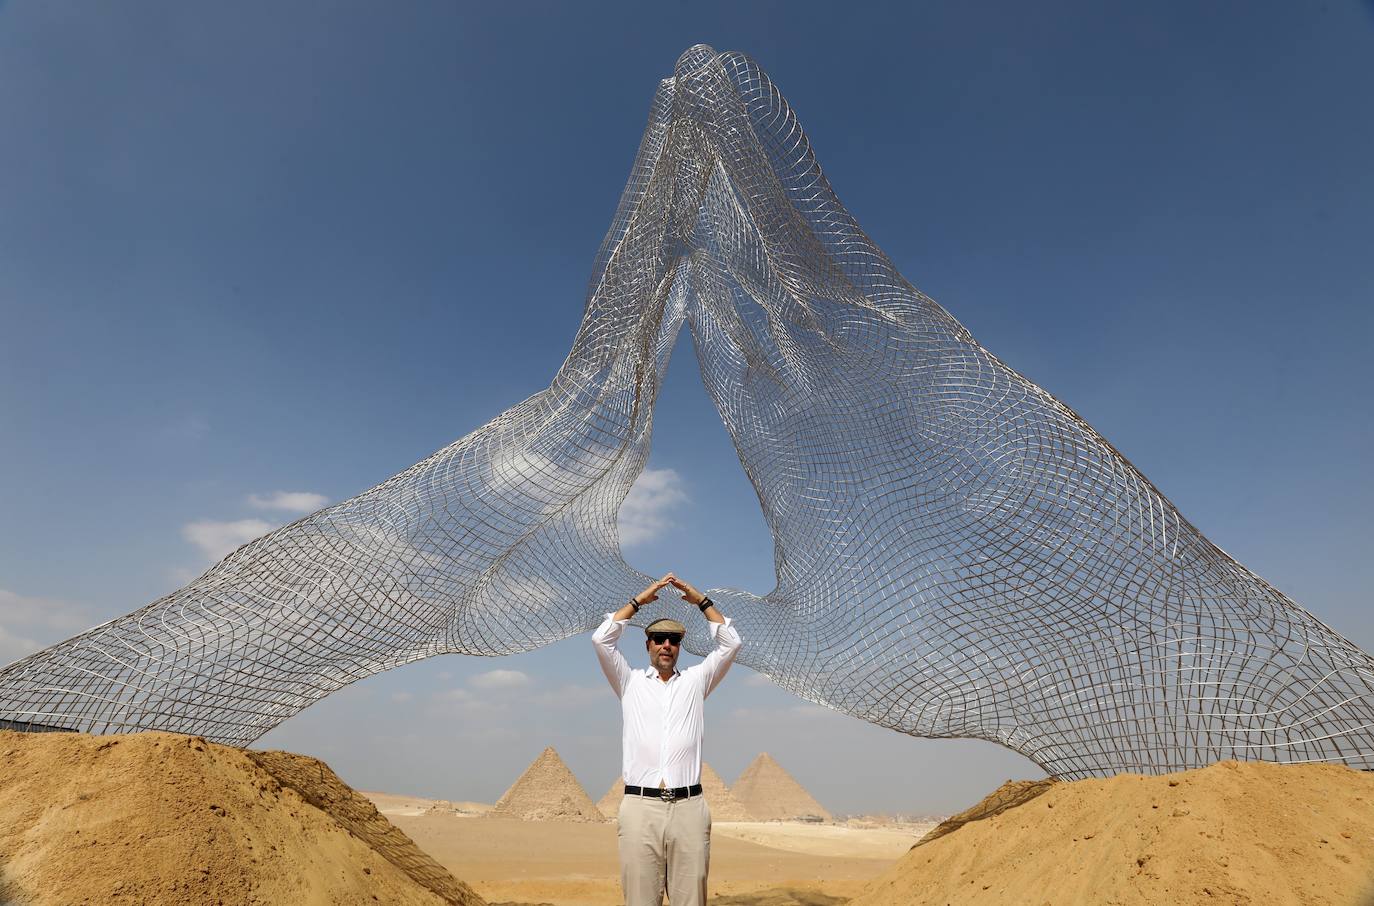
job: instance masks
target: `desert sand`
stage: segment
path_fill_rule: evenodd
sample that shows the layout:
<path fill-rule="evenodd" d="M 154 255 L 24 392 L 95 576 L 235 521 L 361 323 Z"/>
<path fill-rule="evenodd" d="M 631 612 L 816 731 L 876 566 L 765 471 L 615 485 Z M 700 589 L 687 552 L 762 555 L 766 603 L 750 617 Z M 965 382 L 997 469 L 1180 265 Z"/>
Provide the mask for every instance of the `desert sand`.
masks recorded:
<path fill-rule="evenodd" d="M 610 906 L 621 903 L 615 823 L 539 822 L 430 813 L 417 816 L 387 815 L 414 842 L 491 903 L 548 903 L 557 906 Z M 732 895 L 751 903 L 763 903 L 773 890 L 777 906 L 815 902 L 823 906 L 851 899 L 892 866 L 931 825 L 878 829 L 768 823 L 719 823 L 712 826 L 711 894 Z"/>
<path fill-rule="evenodd" d="M 198 738 L 156 733 L 111 737 L 0 732 L 0 903 L 28 906 L 55 904 L 409 904 L 607 906 L 620 903 L 614 822 L 532 821 L 493 815 L 490 806 L 387 793 L 356 794 L 318 760 L 288 753 L 247 751 L 214 745 Z M 1069 783 L 1015 781 L 943 824 L 718 822 L 713 829 L 711 869 L 712 906 L 903 906 L 907 904 L 1203 904 L 1369 906 L 1374 903 L 1374 775 L 1331 765 L 1286 766 L 1224 762 L 1202 770 L 1155 777 L 1127 776 Z"/>
<path fill-rule="evenodd" d="M 379 797 L 373 803 L 423 847 L 492 902 L 550 903 L 571 906 L 620 903 L 616 838 L 613 820 L 623 797 L 623 783 L 614 783 L 595 813 L 586 792 L 552 747 L 546 748 L 480 820 L 471 820 L 475 810 L 445 809 L 415 798 Z M 703 765 L 703 784 L 713 815 L 712 890 L 717 894 L 727 893 L 738 902 L 789 906 L 803 904 L 824 906 L 848 900 L 910 848 L 933 824 L 876 829 L 755 821 L 735 799 L 717 773 Z M 771 758 L 763 754 L 747 772 L 761 798 L 771 796 L 771 809 L 812 816 L 825 812 L 818 803 Z"/>
<path fill-rule="evenodd" d="M 449 812 L 461 815 L 476 816 L 488 813 L 494 807 L 490 804 L 466 801 L 437 800 L 407 795 L 368 791 L 359 791 L 359 794 L 369 799 L 382 814 L 389 816 L 397 815 L 416 816 L 432 811 Z"/>
<path fill-rule="evenodd" d="M 332 906 L 381 903 L 409 906 L 480 906 L 481 900 L 378 814 L 372 804 L 342 783 L 321 761 L 287 753 L 253 752 L 211 744 L 200 738 L 161 733 L 100 737 L 71 733 L 28 734 L 0 730 L 0 903 L 22 906 L 237 904 Z"/>
<path fill-rule="evenodd" d="M 916 846 L 851 906 L 907 906 L 911 904 L 1112 904 L 1118 906 L 1225 904 L 1229 906 L 1369 906 L 1374 903 L 1374 774 L 1323 764 L 1297 765 L 1221 762 L 1204 769 L 1152 777 L 1126 774 L 1103 780 L 1009 784 L 989 797 L 994 808 L 970 808 L 967 822 Z"/>

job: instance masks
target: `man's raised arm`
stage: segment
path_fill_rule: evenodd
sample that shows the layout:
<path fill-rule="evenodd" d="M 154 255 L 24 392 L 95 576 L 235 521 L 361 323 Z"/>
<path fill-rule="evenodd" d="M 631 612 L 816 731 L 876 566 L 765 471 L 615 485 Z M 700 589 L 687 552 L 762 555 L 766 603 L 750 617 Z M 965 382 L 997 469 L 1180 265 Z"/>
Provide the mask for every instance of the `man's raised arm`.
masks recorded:
<path fill-rule="evenodd" d="M 743 644 L 742 639 L 729 618 L 724 617 L 709 598 L 685 581 L 677 578 L 670 573 L 669 578 L 672 583 L 683 595 L 687 603 L 698 606 L 710 625 L 709 630 L 717 646 L 697 667 L 705 673 L 704 695 L 708 695 L 721 681 L 736 657 Z"/>
<path fill-rule="evenodd" d="M 606 615 L 606 620 L 593 632 L 592 641 L 602 670 L 617 695 L 621 696 L 632 670 L 623 656 L 618 650 L 618 642 L 623 628 L 642 605 L 657 599 L 657 593 L 671 581 L 671 573 L 646 588 L 614 613 Z"/>

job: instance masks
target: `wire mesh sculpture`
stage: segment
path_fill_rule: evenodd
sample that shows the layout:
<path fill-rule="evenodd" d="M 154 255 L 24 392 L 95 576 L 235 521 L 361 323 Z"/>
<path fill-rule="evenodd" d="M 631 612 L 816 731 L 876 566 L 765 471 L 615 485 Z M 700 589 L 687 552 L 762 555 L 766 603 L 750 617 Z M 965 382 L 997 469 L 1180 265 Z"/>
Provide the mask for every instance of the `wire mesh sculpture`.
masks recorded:
<path fill-rule="evenodd" d="M 583 320 L 567 359 L 548 388 L 381 485 L 246 544 L 180 591 L 0 670 L 0 720 L 9 726 L 115 732 L 162 728 L 243 746 L 320 698 L 358 679 L 435 654 L 509 655 L 583 632 L 649 581 L 621 558 L 616 512 L 647 460 L 654 401 L 680 327 L 689 325 L 704 379 L 758 495 L 775 542 L 776 588 L 766 596 L 713 588 L 748 640 L 741 660 L 803 698 L 914 736 L 988 738 L 1027 756 L 1056 777 L 1178 770 L 1229 758 L 1374 766 L 1374 660 L 1210 543 L 1127 460 L 1071 410 L 983 349 L 953 317 L 905 281 L 834 196 L 791 109 L 763 71 L 747 56 L 693 46 L 659 87 L 629 181 L 595 263 Z"/>

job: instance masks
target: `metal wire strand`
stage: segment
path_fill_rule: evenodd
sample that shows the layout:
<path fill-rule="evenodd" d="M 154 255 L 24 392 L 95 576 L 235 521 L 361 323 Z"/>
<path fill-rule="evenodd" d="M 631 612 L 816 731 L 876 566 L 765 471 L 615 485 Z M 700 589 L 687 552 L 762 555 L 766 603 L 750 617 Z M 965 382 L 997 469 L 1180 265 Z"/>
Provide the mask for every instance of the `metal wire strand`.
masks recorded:
<path fill-rule="evenodd" d="M 317 700 L 361 678 L 435 654 L 506 655 L 583 632 L 649 581 L 621 558 L 616 513 L 647 459 L 654 401 L 680 328 L 690 329 L 703 377 L 758 496 L 776 545 L 777 588 L 762 598 L 730 588 L 709 590 L 748 639 L 741 660 L 803 698 L 911 735 L 982 737 L 1023 753 L 1057 777 L 1179 770 L 1229 758 L 1374 766 L 1374 660 L 1210 543 L 1119 453 L 1074 412 L 982 348 L 950 314 L 907 282 L 837 200 L 787 102 L 752 59 L 702 46 L 689 49 L 657 91 L 635 164 L 593 270 L 582 326 L 551 386 L 381 485 L 248 543 L 181 590 L 0 670 L 0 723 L 107 733 L 161 728 L 243 746 Z"/>

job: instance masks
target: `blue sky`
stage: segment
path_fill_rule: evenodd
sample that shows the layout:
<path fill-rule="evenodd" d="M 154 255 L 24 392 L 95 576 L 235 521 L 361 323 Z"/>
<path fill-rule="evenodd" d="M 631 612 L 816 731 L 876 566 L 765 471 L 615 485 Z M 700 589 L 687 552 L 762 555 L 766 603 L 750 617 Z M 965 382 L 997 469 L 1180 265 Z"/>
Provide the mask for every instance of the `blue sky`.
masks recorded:
<path fill-rule="evenodd" d="M 10 1 L 0 16 L 0 662 L 142 605 L 203 570 L 222 546 L 373 485 L 547 385 L 573 339 L 593 258 L 629 170 L 654 88 L 683 49 L 700 41 L 753 54 L 792 102 L 840 198 L 913 283 L 948 308 L 985 346 L 1085 416 L 1220 546 L 1367 650 L 1374 648 L 1370 370 L 1374 276 L 1374 9 L 1368 4 L 807 4 L 121 4 L 113 7 Z M 261 742 L 323 756 L 356 786 L 491 802 L 545 744 L 555 744 L 596 797 L 617 773 L 617 714 L 584 638 L 509 659 L 437 658 L 352 686 L 290 721 Z M 707 756 L 728 780 L 766 748 L 836 811 L 957 809 L 1009 775 L 1033 775 L 1030 763 L 985 743 L 913 740 L 799 703 L 741 668 L 712 699 Z M 644 531 L 625 556 L 648 573 L 673 569 L 704 586 L 772 587 L 771 541 L 686 345 L 679 346 L 657 413 L 652 465 L 661 491 L 636 514 Z"/>

